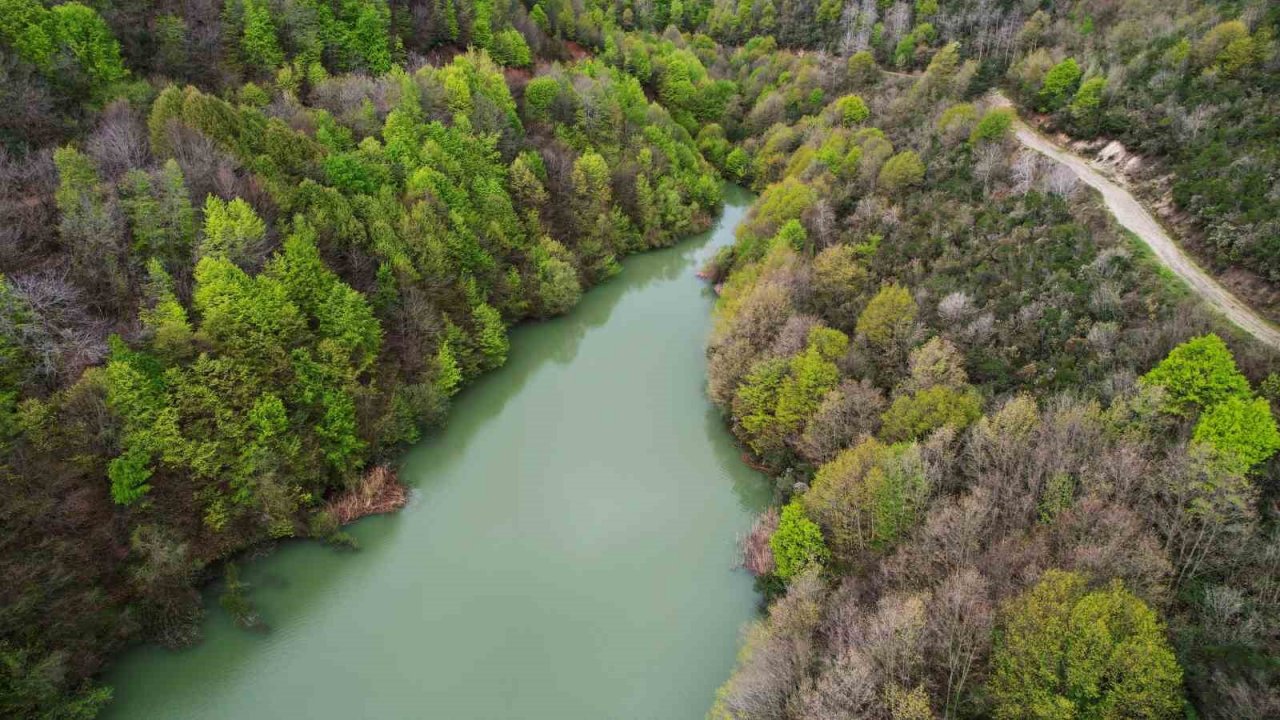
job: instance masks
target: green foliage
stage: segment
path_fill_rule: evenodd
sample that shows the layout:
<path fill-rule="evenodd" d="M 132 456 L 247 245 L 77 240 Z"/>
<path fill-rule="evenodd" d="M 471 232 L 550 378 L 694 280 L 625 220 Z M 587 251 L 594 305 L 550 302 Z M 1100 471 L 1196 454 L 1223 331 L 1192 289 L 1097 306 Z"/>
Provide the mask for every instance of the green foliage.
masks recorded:
<path fill-rule="evenodd" d="M 839 372 L 835 362 L 847 350 L 848 338 L 838 330 L 817 326 L 810 331 L 805 349 L 790 359 L 770 358 L 757 364 L 740 387 L 734 403 L 735 413 L 748 438 L 748 443 L 758 454 L 767 455 L 780 451 L 786 440 L 800 433 L 827 393 L 839 383 Z"/>
<path fill-rule="evenodd" d="M 523 36 L 519 31 L 509 28 L 495 34 L 490 51 L 490 55 L 498 64 L 509 67 L 529 67 L 532 63 L 532 55 L 529 47 Z"/>
<path fill-rule="evenodd" d="M 878 186 L 886 192 L 892 194 L 898 193 L 906 189 L 919 184 L 923 180 L 925 172 L 925 167 L 916 151 L 908 150 L 897 154 L 888 159 L 881 168 L 878 179 Z"/>
<path fill-rule="evenodd" d="M 897 397 L 882 417 L 882 433 L 885 438 L 892 441 L 919 438 L 938 428 L 949 426 L 962 431 L 981 415 L 982 396 L 971 387 L 958 387 L 939 385 Z"/>
<path fill-rule="evenodd" d="M 925 509 L 930 491 L 918 448 L 913 444 L 884 445 L 871 437 L 846 450 L 818 469 L 810 490 L 800 498 L 806 511 L 824 530 L 836 558 L 843 563 L 854 562 L 867 549 L 883 549 L 893 544 L 918 521 Z"/>
<path fill-rule="evenodd" d="M 995 705 L 995 718 L 1051 718 L 1120 717 L 1172 718 L 1181 714 L 1182 673 L 1155 612 L 1116 581 L 1103 590 L 1088 592 L 1084 579 L 1078 574 L 1050 569 L 1035 586 L 1007 606 L 1003 631 L 992 657 L 993 672 L 989 686 Z"/>
<path fill-rule="evenodd" d="M 1082 74 L 1081 70 L 1074 58 L 1068 57 L 1049 70 L 1044 79 L 1038 94 L 1039 110 L 1044 111 L 1051 111 L 1059 109 L 1066 104 L 1068 100 L 1076 90 Z"/>
<path fill-rule="evenodd" d="M 525 106 L 530 118 L 544 122 L 549 119 L 549 112 L 551 105 L 556 99 L 560 92 L 559 82 L 551 75 L 542 75 L 533 79 L 526 85 L 524 95 Z"/>
<path fill-rule="evenodd" d="M 246 263 L 259 251 L 266 235 L 266 225 L 248 203 L 240 197 L 227 202 L 211 194 L 206 200 L 204 208 L 204 228 L 199 250 L 200 256 L 231 260 L 237 263 Z"/>
<path fill-rule="evenodd" d="M 1248 381 L 1238 370 L 1233 356 L 1222 340 L 1214 333 L 1191 339 L 1174 348 L 1167 357 L 1141 379 L 1142 384 L 1163 387 L 1167 411 L 1188 416 L 1196 409 L 1211 406 L 1232 397 L 1248 397 L 1251 393 Z"/>
<path fill-rule="evenodd" d="M 878 81 L 880 74 L 880 70 L 871 51 L 862 50 L 850 56 L 846 67 L 850 80 L 855 87 L 868 87 Z"/>
<path fill-rule="evenodd" d="M 1247 472 L 1273 455 L 1280 447 L 1280 435 L 1268 401 L 1264 398 L 1249 399 L 1239 395 L 1232 395 L 1206 408 L 1197 421 L 1193 436 L 1194 442 L 1207 444 L 1215 450 L 1219 458 L 1229 468 L 1238 472 Z"/>
<path fill-rule="evenodd" d="M 1006 137 L 1012 125 L 1015 115 L 1012 109 L 1006 108 L 994 108 L 987 111 L 974 128 L 970 136 L 970 143 L 977 144 L 984 141 L 988 142 L 999 141 Z"/>
<path fill-rule="evenodd" d="M 1104 91 L 1106 87 L 1106 79 L 1100 76 L 1090 78 L 1082 83 L 1076 93 L 1070 105 L 1070 110 L 1072 117 L 1081 127 L 1085 132 L 1091 132 L 1097 125 L 1101 108 Z"/>
<path fill-rule="evenodd" d="M 768 541 L 774 558 L 777 576 L 786 582 L 813 564 L 820 565 L 828 560 L 830 554 L 824 542 L 820 528 L 806 516 L 803 506 L 795 500 L 782 507 L 777 528 Z"/>
<path fill-rule="evenodd" d="M 120 186 L 121 205 L 129 221 L 133 241 L 132 252 L 140 260 L 159 259 L 167 269 L 183 269 L 188 262 L 196 233 L 196 218 L 181 171 L 176 161 L 169 159 L 155 178 L 140 170 L 130 170 L 125 176 Z"/>
<path fill-rule="evenodd" d="M 66 80 L 62 58 L 84 76 L 83 92 L 99 100 L 107 98 L 128 75 L 122 60 L 120 46 L 107 24 L 96 10 L 78 2 L 68 2 L 48 8 L 32 0 L 4 0 L 0 5 L 0 39 L 13 46 L 19 55 L 49 76 Z"/>
<path fill-rule="evenodd" d="M 455 394 L 460 387 L 463 380 L 463 375 L 447 340 L 441 343 L 435 357 L 436 371 L 435 387 L 442 395 L 447 397 Z"/>
<path fill-rule="evenodd" d="M 887 284 L 880 289 L 867 305 L 859 316 L 857 322 L 857 332 L 865 337 L 874 346 L 881 349 L 890 349 L 900 346 L 910 335 L 913 331 L 918 310 L 918 306 L 908 290 L 898 284 Z"/>
<path fill-rule="evenodd" d="M 243 18 L 243 33 L 240 43 L 241 53 L 245 63 L 258 70 L 272 70 L 283 62 L 284 56 L 279 44 L 270 9 L 265 0 L 242 0 Z"/>
<path fill-rule="evenodd" d="M 108 468 L 108 477 L 111 483 L 111 495 L 116 504 L 127 505 L 134 504 L 150 491 L 151 487 L 148 481 L 154 472 L 150 469 L 151 455 L 138 445 L 133 445 L 123 454 L 112 461 Z"/>
<path fill-rule="evenodd" d="M 842 124 L 846 126 L 858 125 L 865 121 L 870 115 L 870 111 L 865 101 L 858 95 L 850 94 L 840 98 L 833 103 L 833 107 Z"/>
<path fill-rule="evenodd" d="M 561 314 L 567 311 L 579 302 L 582 290 L 576 271 L 570 263 L 559 257 L 549 254 L 538 260 L 537 270 L 539 299 L 542 314 L 547 316 Z"/>
<path fill-rule="evenodd" d="M 504 324 L 500 315 L 497 310 L 486 304 L 481 304 L 473 309 L 473 320 L 476 325 L 476 342 L 484 358 L 483 369 L 490 369 L 498 367 L 504 364 L 509 350 L 509 342 Z"/>
<path fill-rule="evenodd" d="M 68 692 L 59 682 L 68 674 L 67 659 L 63 653 L 42 653 L 33 648 L 16 646 L 6 641 L 0 641 L 0 715 L 13 718 L 38 718 L 42 720 L 93 720 L 112 699 L 112 690 L 108 687 L 95 687 L 87 683 Z"/>

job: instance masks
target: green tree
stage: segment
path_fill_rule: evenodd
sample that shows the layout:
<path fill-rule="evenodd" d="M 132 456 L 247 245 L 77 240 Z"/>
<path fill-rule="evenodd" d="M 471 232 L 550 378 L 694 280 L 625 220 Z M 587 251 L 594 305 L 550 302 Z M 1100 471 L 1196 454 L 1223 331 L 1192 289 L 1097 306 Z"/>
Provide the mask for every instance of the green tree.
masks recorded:
<path fill-rule="evenodd" d="M 775 561 L 776 575 L 784 581 L 789 580 L 813 564 L 821 564 L 827 561 L 829 554 L 819 526 L 809 519 L 800 503 L 794 500 L 782 508 L 778 526 L 768 541 Z"/>
<path fill-rule="evenodd" d="M 504 364 L 509 350 L 509 341 L 504 323 L 499 312 L 488 304 L 483 303 L 473 309 L 473 320 L 476 326 L 475 338 L 484 359 L 482 366 L 484 370 L 498 367 Z"/>
<path fill-rule="evenodd" d="M 924 179 L 925 167 L 919 156 L 915 151 L 907 150 L 890 157 L 881 168 L 878 179 L 878 187 L 891 194 L 901 191 L 918 184 Z"/>
<path fill-rule="evenodd" d="M 435 357 L 436 371 L 435 385 L 439 392 L 446 397 L 452 396 L 460 387 L 463 380 L 463 373 L 451 349 L 449 341 L 445 340 L 440 345 Z"/>
<path fill-rule="evenodd" d="M 513 28 L 508 29 L 495 33 L 490 53 L 496 63 L 509 67 L 529 67 L 532 63 L 532 56 L 531 51 L 522 34 Z"/>
<path fill-rule="evenodd" d="M 176 297 L 172 280 L 159 259 L 152 257 L 147 266 L 149 278 L 146 289 L 146 304 L 140 313 L 140 319 L 144 328 L 150 333 L 152 348 L 161 358 L 176 359 L 188 356 L 192 344 L 193 334 L 186 310 Z"/>
<path fill-rule="evenodd" d="M 1116 580 L 1105 589 L 1088 592 L 1084 578 L 1077 574 L 1050 569 L 1035 586 L 1009 604 L 1005 612 L 1004 625 L 992 657 L 992 674 L 989 686 L 998 720 L 1033 718 L 1173 718 L 1182 716 L 1182 673 L 1155 612 Z"/>
<path fill-rule="evenodd" d="M 848 126 L 861 124 L 869 117 L 870 111 L 866 103 L 859 95 L 850 94 L 837 99 L 833 104 L 837 116 L 843 125 Z"/>
<path fill-rule="evenodd" d="M 876 83 L 880 75 L 880 70 L 871 51 L 863 50 L 851 55 L 847 63 L 847 70 L 850 80 L 855 87 L 867 87 Z"/>
<path fill-rule="evenodd" d="M 1163 387 L 1167 411 L 1187 416 L 1196 409 L 1210 406 L 1231 397 L 1248 397 L 1251 393 L 1248 381 L 1238 369 L 1233 356 L 1223 341 L 1214 333 L 1191 339 L 1174 348 L 1167 357 L 1141 379 L 1142 384 Z"/>
<path fill-rule="evenodd" d="M 930 486 L 918 448 L 914 443 L 888 446 L 872 438 L 866 438 L 855 446 L 845 450 L 819 468 L 808 491 L 800 498 L 807 514 L 821 526 L 837 559 L 844 563 L 852 562 L 868 549 L 882 549 L 894 543 L 922 517 L 929 497 Z"/>
<path fill-rule="evenodd" d="M 538 298 L 543 316 L 557 315 L 566 312 L 579 302 L 582 292 L 576 271 L 571 264 L 557 257 L 549 256 L 539 260 L 537 265 L 538 281 Z"/>
<path fill-rule="evenodd" d="M 169 159 L 154 178 L 143 171 L 135 169 L 127 172 L 119 187 L 121 204 L 130 223 L 133 241 L 132 254 L 140 259 L 158 258 L 169 271 L 185 270 L 189 267 L 191 249 L 195 236 L 196 222 L 195 211 L 191 204 L 182 173 L 176 161 Z"/>
<path fill-rule="evenodd" d="M 1084 130 L 1091 133 L 1095 131 L 1097 127 L 1106 81 L 1104 77 L 1098 76 L 1089 79 L 1082 83 L 1071 102 L 1070 109 L 1073 120 Z"/>
<path fill-rule="evenodd" d="M 139 501 L 150 491 L 151 487 L 148 481 L 153 473 L 150 465 L 151 459 L 149 453 L 139 445 L 133 445 L 120 456 L 110 462 L 108 469 L 108 477 L 111 482 L 111 494 L 114 501 L 122 505 L 131 505 Z"/>
<path fill-rule="evenodd" d="M 870 344 L 878 349 L 900 354 L 906 341 L 914 334 L 918 306 L 908 290 L 895 283 L 884 285 L 867 305 L 859 316 L 856 325 L 857 332 L 865 337 Z"/>
<path fill-rule="evenodd" d="M 1046 112 L 1056 110 L 1065 105 L 1076 89 L 1082 74 L 1081 70 L 1074 58 L 1068 57 L 1049 70 L 1045 76 L 1037 97 L 1039 110 Z"/>
<path fill-rule="evenodd" d="M 96 89 L 100 98 L 116 83 L 125 78 L 127 74 L 122 61 L 119 44 L 105 21 L 94 9 L 77 2 L 68 2 L 51 8 L 52 17 L 51 34 L 54 43 L 69 53 Z"/>
<path fill-rule="evenodd" d="M 959 387 L 936 385 L 896 398 L 882 417 L 882 434 L 886 439 L 894 441 L 919 438 L 940 427 L 949 426 L 961 431 L 966 428 L 981 415 L 981 395 L 969 385 Z"/>
<path fill-rule="evenodd" d="M 243 59 L 248 66 L 259 74 L 273 70 L 283 62 L 284 57 L 278 41 L 276 29 L 273 23 L 270 9 L 265 0 L 243 0 L 243 32 L 240 45 Z"/>
<path fill-rule="evenodd" d="M 1280 435 L 1268 401 L 1264 398 L 1249 398 L 1234 394 L 1210 406 L 1200 415 L 1193 434 L 1193 441 L 1211 446 L 1227 467 L 1237 472 L 1246 472 L 1273 455 L 1280 447 Z"/>
<path fill-rule="evenodd" d="M 970 143 L 975 144 L 985 141 L 990 142 L 999 141 L 1005 138 L 1011 128 L 1014 118 L 1014 111 L 1008 108 L 994 108 L 986 112 L 970 134 Z"/>
<path fill-rule="evenodd" d="M 114 199 L 100 180 L 97 170 L 90 159 L 77 149 L 69 146 L 57 149 L 53 156 L 59 179 L 59 185 L 55 193 L 55 200 L 61 215 L 59 226 L 61 238 L 71 257 L 72 272 L 83 286 L 94 290 L 110 301 L 120 298 L 127 292 L 127 280 L 120 261 L 121 228 L 117 225 Z"/>
<path fill-rule="evenodd" d="M 260 250 L 266 236 L 266 225 L 248 203 L 240 197 L 227 202 L 213 195 L 209 195 L 204 206 L 204 229 L 199 251 L 200 257 L 216 257 L 230 260 L 238 264 L 244 264 L 253 258 Z"/>
<path fill-rule="evenodd" d="M 550 119 L 550 107 L 560 93 L 560 86 L 557 79 L 549 75 L 541 75 L 529 81 L 525 88 L 524 99 L 526 110 L 530 119 L 545 122 Z"/>

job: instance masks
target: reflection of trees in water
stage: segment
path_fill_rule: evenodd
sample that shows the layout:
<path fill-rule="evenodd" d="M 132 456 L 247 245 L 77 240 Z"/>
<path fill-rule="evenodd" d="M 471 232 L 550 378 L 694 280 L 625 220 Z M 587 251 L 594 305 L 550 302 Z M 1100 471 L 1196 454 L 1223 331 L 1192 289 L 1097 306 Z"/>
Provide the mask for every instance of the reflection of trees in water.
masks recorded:
<path fill-rule="evenodd" d="M 742 451 L 727 430 L 725 419 L 715 407 L 708 402 L 704 418 L 705 440 L 712 448 L 717 461 L 731 479 L 734 493 L 741 508 L 753 513 L 761 512 L 768 506 L 773 497 L 773 484 L 767 476 L 750 468 L 742 460 Z"/>
<path fill-rule="evenodd" d="M 722 243 L 732 242 L 734 229 L 741 220 L 754 196 L 743 188 L 727 184 L 723 186 L 726 208 L 713 229 L 681 241 L 672 247 L 645 252 L 625 259 L 620 275 L 586 291 L 580 303 L 564 316 L 542 321 L 531 321 L 514 328 L 511 334 L 511 351 L 506 365 L 482 376 L 456 396 L 444 428 L 432 431 L 405 458 L 405 465 L 415 465 L 423 453 L 429 453 L 432 469 L 446 466 L 462 457 L 469 445 L 480 438 L 480 429 L 503 409 L 508 401 L 519 394 L 529 379 L 548 361 L 565 366 L 574 360 L 588 331 L 604 324 L 623 297 L 658 283 L 677 279 L 692 266 L 714 237 L 723 233 Z M 740 459 L 729 442 L 727 452 L 735 472 L 735 488 L 743 476 Z M 712 435 L 707 439 L 715 444 L 717 453 L 726 451 L 726 443 Z M 402 478 L 411 483 L 430 476 L 431 467 L 415 476 Z M 723 437 L 725 432 L 722 421 L 716 416 L 713 429 Z M 761 509 L 747 500 L 741 500 L 746 508 Z"/>

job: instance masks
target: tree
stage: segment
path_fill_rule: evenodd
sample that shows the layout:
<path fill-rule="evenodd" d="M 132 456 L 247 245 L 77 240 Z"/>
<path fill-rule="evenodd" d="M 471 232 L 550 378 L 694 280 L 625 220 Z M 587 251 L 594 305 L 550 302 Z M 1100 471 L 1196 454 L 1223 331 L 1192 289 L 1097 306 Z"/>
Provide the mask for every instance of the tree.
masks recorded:
<path fill-rule="evenodd" d="M 895 441 L 922 437 L 933 430 L 946 426 L 961 430 L 966 428 L 981 415 L 981 395 L 969 385 L 958 387 L 939 385 L 926 388 L 910 394 L 897 397 L 882 417 L 881 433 L 887 439 Z"/>
<path fill-rule="evenodd" d="M 158 258 L 170 272 L 178 272 L 189 268 L 191 248 L 195 237 L 196 224 L 195 211 L 191 204 L 182 173 L 176 161 L 169 159 L 154 178 L 143 171 L 135 169 L 126 174 L 120 186 L 121 204 L 129 220 L 133 238 L 133 254 L 140 259 Z"/>
<path fill-rule="evenodd" d="M 790 434 L 798 431 L 816 410 L 823 397 L 839 383 L 839 371 L 834 362 L 846 352 L 848 341 L 847 337 L 837 330 L 818 326 L 810 330 L 806 349 L 789 361 L 788 375 L 779 388 L 775 416 L 783 433 Z"/>
<path fill-rule="evenodd" d="M 473 308 L 473 320 L 476 326 L 475 339 L 484 359 L 482 369 L 490 369 L 498 367 L 504 364 L 509 350 L 509 342 L 505 326 L 499 312 L 485 302 Z"/>
<path fill-rule="evenodd" d="M 272 71 L 283 62 L 284 57 L 279 45 L 270 9 L 265 0 L 243 0 L 243 32 L 240 43 L 243 60 L 260 75 L 265 71 Z"/>
<path fill-rule="evenodd" d="M 1053 67 L 1046 73 L 1038 94 L 1038 106 L 1041 111 L 1052 111 L 1061 108 L 1074 93 L 1081 76 L 1082 72 L 1074 58 L 1069 57 Z"/>
<path fill-rule="evenodd" d="M 125 295 L 127 281 L 120 263 L 121 228 L 115 200 L 102 183 L 90 159 L 77 149 L 67 146 L 54 151 L 54 161 L 60 179 L 55 198 L 61 216 L 59 226 L 62 241 L 69 251 L 73 274 L 82 286 L 94 292 L 108 304 Z"/>
<path fill-rule="evenodd" d="M 139 445 L 133 445 L 120 456 L 113 460 L 108 467 L 108 476 L 111 482 L 111 495 L 116 504 L 127 505 L 134 504 L 150 491 L 151 487 L 148 481 L 153 472 L 150 466 L 151 458 L 149 453 Z"/>
<path fill-rule="evenodd" d="M 901 353 L 905 344 L 914 333 L 918 306 L 907 289 L 895 283 L 884 285 L 870 301 L 859 316 L 856 325 L 857 332 L 866 338 L 873 347 L 897 355 Z"/>
<path fill-rule="evenodd" d="M 836 330 L 816 325 L 809 332 L 805 349 L 790 359 L 773 357 L 758 362 L 739 387 L 734 402 L 734 411 L 748 443 L 759 455 L 766 456 L 781 450 L 785 442 L 800 432 L 817 409 L 825 395 L 839 383 L 839 371 L 834 361 L 844 354 L 848 343 L 847 336 Z"/>
<path fill-rule="evenodd" d="M 527 67 L 532 64 L 532 57 L 530 49 L 522 34 L 513 28 L 509 28 L 499 32 L 495 35 L 490 53 L 496 63 L 509 67 Z"/>
<path fill-rule="evenodd" d="M 1214 333 L 1191 339 L 1174 348 L 1167 357 L 1141 379 L 1142 384 L 1163 387 L 1167 411 L 1187 416 L 1196 409 L 1210 406 L 1231 397 L 1247 397 L 1251 392 L 1248 381 L 1238 370 L 1233 356 L 1223 341 Z"/>
<path fill-rule="evenodd" d="M 246 201 L 238 197 L 228 202 L 211 195 L 207 198 L 204 208 L 204 230 L 199 249 L 200 256 L 223 258 L 241 265 L 246 265 L 256 258 L 266 237 L 266 225 Z"/>
<path fill-rule="evenodd" d="M 820 528 L 806 516 L 804 509 L 800 503 L 794 500 L 783 507 L 777 528 L 769 539 L 769 544 L 775 563 L 775 574 L 784 581 L 788 581 L 811 565 L 824 563 L 830 556 L 824 541 Z"/>
<path fill-rule="evenodd" d="M 1155 612 L 1116 581 L 1101 590 L 1089 592 L 1082 575 L 1050 569 L 1035 586 L 1009 604 L 1005 611 L 1004 628 L 992 658 L 992 675 L 989 685 L 998 719 L 1045 718 L 1173 718 L 1181 715 L 1182 673 Z"/>
<path fill-rule="evenodd" d="M 993 108 L 985 113 L 982 118 L 974 128 L 970 136 L 970 143 L 975 145 L 981 142 L 997 142 L 1005 138 L 1014 120 L 1014 111 L 1008 108 Z"/>
<path fill-rule="evenodd" d="M 1193 441 L 1211 446 L 1227 466 L 1237 472 L 1246 472 L 1273 455 L 1280 447 L 1280 435 L 1268 401 L 1264 398 L 1250 399 L 1237 395 L 1228 397 L 1208 407 L 1200 416 L 1194 431 Z"/>
<path fill-rule="evenodd" d="M 818 469 L 810 489 L 800 499 L 808 516 L 814 519 L 826 534 L 835 558 L 844 564 L 852 562 L 868 549 L 882 549 L 897 541 L 923 514 L 930 492 L 930 482 L 925 474 L 919 449 L 914 443 L 888 446 L 873 438 L 866 438 L 852 448 L 845 450 Z"/>
<path fill-rule="evenodd" d="M 546 316 L 562 314 L 572 308 L 580 299 L 582 290 L 575 269 L 567 262 L 557 257 L 549 256 L 539 260 L 537 265 L 538 281 L 538 296 L 542 314 Z"/>
<path fill-rule="evenodd" d="M 878 186 L 888 193 L 893 194 L 918 184 L 924 179 L 925 169 L 923 162 L 915 151 L 908 150 L 890 157 L 881 168 L 878 179 Z"/>
<path fill-rule="evenodd" d="M 107 24 L 97 11 L 78 2 L 71 2 L 52 6 L 51 38 L 56 44 L 72 55 L 99 96 L 109 91 L 112 85 L 124 79 L 127 74 L 122 61 L 119 44 Z"/>
<path fill-rule="evenodd" d="M 375 74 L 384 74 L 392 68 L 391 44 L 389 36 L 391 15 L 386 3 L 382 0 L 366 0 L 358 4 L 358 9 L 347 33 L 347 40 L 351 52 L 359 61 L 360 66 Z"/>
<path fill-rule="evenodd" d="M 1099 120 L 1099 114 L 1106 85 L 1106 78 L 1097 75 L 1083 82 L 1077 91 L 1070 105 L 1070 111 L 1073 119 L 1084 131 L 1091 133 L 1095 131 Z"/>
<path fill-rule="evenodd" d="M 837 99 L 833 104 L 834 110 L 843 125 L 848 126 L 860 124 L 869 117 L 870 111 L 865 101 L 859 95 L 851 94 Z"/>
<path fill-rule="evenodd" d="M 856 87 L 867 87 L 876 83 L 880 76 L 880 70 L 871 52 L 864 50 L 851 55 L 847 63 L 847 72 L 851 82 Z"/>

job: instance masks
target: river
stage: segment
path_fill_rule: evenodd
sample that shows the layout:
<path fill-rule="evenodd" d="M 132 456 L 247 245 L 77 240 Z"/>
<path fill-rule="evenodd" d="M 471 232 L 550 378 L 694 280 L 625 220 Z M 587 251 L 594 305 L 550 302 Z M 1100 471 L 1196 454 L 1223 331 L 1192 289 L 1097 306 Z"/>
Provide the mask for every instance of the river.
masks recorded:
<path fill-rule="evenodd" d="M 750 576 L 736 566 L 736 542 L 771 495 L 767 479 L 745 466 L 722 420 L 704 395 L 704 353 L 714 296 L 693 273 L 717 248 L 729 243 L 753 196 L 726 185 L 726 207 L 713 230 L 666 249 L 629 258 L 621 275 L 586 293 L 580 305 L 563 317 L 514 329 L 509 362 L 460 394 L 444 429 L 407 452 L 399 476 L 414 489 L 411 504 L 398 514 L 368 518 L 350 527 L 362 550 L 343 553 L 314 542 L 287 542 L 264 558 L 242 563 L 242 576 L 269 632 L 236 629 L 209 590 L 203 642 L 180 652 L 145 646 L 124 655 L 105 679 L 116 691 L 105 718 L 265 719 L 392 718 L 567 720 L 672 720 L 702 718 L 733 665 L 741 628 L 758 610 Z"/>

